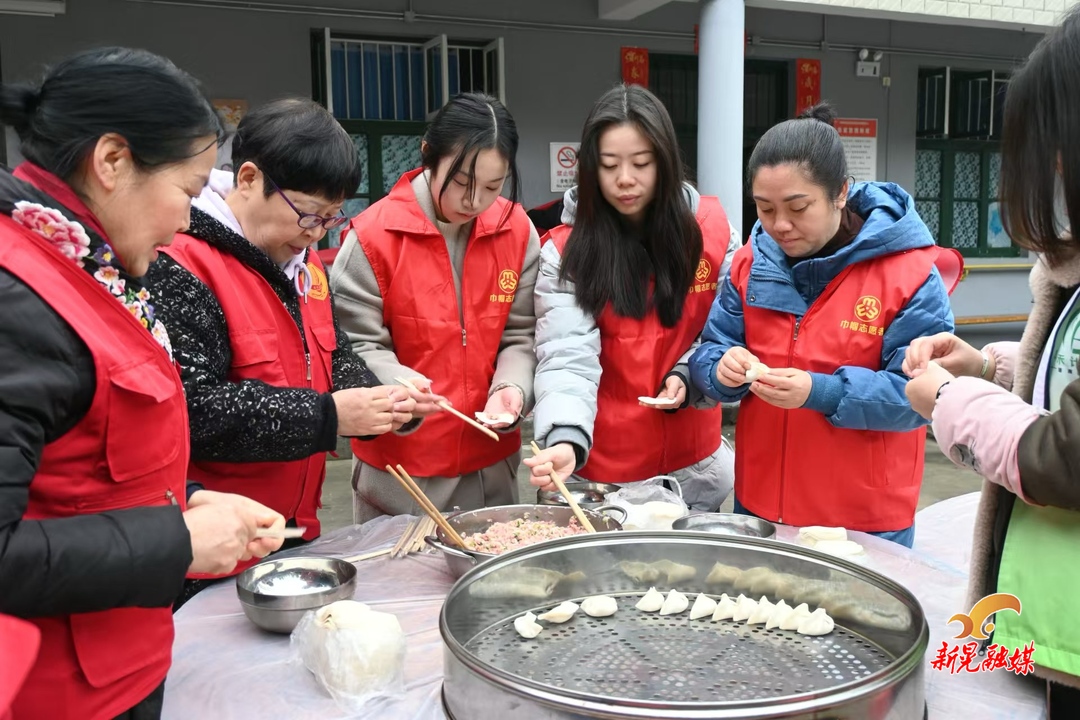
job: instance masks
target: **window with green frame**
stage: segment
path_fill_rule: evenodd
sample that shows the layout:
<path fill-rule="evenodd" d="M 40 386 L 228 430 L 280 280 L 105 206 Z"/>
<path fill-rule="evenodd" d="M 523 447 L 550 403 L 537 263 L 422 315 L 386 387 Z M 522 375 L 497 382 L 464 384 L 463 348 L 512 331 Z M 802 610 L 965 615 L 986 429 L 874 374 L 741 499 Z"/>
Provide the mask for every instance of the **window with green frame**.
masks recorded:
<path fill-rule="evenodd" d="M 940 245 L 958 249 L 965 257 L 1011 257 L 1021 254 L 1002 229 L 997 199 L 1001 162 L 1000 151 L 996 143 L 950 140 L 919 140 L 916 151 L 915 203 L 920 215 Z"/>

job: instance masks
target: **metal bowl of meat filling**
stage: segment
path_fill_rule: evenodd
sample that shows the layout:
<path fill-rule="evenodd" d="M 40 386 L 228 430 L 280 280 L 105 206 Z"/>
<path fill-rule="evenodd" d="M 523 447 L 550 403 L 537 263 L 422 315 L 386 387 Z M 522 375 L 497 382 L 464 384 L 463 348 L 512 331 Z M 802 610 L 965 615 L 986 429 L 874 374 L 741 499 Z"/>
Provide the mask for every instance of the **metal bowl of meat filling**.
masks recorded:
<path fill-rule="evenodd" d="M 436 528 L 436 536 L 426 538 L 426 542 L 443 553 L 450 571 L 455 577 L 459 577 L 476 565 L 496 557 L 503 552 L 551 539 L 585 533 L 570 507 L 564 506 L 523 504 L 491 507 L 457 513 L 448 517 L 447 521 L 467 543 L 466 549 L 457 549 L 441 528 Z M 624 521 L 626 514 L 622 508 L 614 506 L 604 506 L 593 509 L 581 509 L 597 532 L 621 531 L 623 524 L 605 513 L 617 513 Z"/>
<path fill-rule="evenodd" d="M 621 486 L 613 484 L 598 483 L 589 481 L 569 481 L 565 483 L 567 490 L 581 508 L 595 509 L 604 506 L 606 502 L 606 496 L 619 490 Z M 559 490 L 547 490 L 537 489 L 537 500 L 539 504 L 547 505 L 568 506 L 566 499 Z"/>

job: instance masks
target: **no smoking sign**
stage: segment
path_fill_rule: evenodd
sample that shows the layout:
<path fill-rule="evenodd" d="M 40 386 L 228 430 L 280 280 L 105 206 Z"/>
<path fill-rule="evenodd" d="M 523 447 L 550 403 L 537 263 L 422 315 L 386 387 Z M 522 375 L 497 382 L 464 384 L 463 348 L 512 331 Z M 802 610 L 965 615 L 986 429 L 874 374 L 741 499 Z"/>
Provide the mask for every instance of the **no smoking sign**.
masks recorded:
<path fill-rule="evenodd" d="M 576 182 L 576 170 L 580 143 L 561 142 L 563 143 L 550 143 L 550 183 L 551 192 L 555 193 L 562 192 L 574 186 Z"/>

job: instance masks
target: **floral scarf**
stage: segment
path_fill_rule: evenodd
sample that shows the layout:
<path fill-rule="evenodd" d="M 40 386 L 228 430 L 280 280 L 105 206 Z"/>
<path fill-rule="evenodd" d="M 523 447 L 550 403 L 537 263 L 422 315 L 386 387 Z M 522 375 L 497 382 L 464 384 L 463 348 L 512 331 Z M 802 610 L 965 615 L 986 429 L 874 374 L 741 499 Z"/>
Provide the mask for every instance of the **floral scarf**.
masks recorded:
<path fill-rule="evenodd" d="M 135 320 L 143 326 L 172 358 L 172 350 L 166 328 L 155 316 L 150 294 L 140 281 L 127 273 L 110 245 L 99 232 L 100 226 L 90 212 L 72 192 L 57 179 L 39 168 L 27 164 L 20 167 L 13 176 L 3 172 L 0 178 L 0 211 L 10 215 L 14 221 L 43 238 L 79 267 L 84 269 L 130 312 Z M 20 175 L 57 195 L 71 195 L 61 202 L 28 183 L 20 182 Z M 63 210 L 80 217 L 85 223 L 67 216 Z M 36 202 L 24 199 L 14 200 L 19 196 L 33 198 Z"/>

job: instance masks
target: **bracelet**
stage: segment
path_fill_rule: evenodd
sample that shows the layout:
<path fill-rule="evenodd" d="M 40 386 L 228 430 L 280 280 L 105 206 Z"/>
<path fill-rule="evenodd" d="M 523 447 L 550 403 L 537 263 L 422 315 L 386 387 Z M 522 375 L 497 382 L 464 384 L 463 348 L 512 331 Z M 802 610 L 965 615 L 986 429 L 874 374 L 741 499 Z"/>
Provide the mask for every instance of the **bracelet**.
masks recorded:
<path fill-rule="evenodd" d="M 990 356 L 985 350 L 981 352 L 983 360 L 983 364 L 978 378 L 986 380 L 986 374 L 989 368 L 990 362 Z"/>
<path fill-rule="evenodd" d="M 942 390 L 952 381 L 948 381 L 940 385 L 935 396 L 935 404 L 939 400 Z"/>

